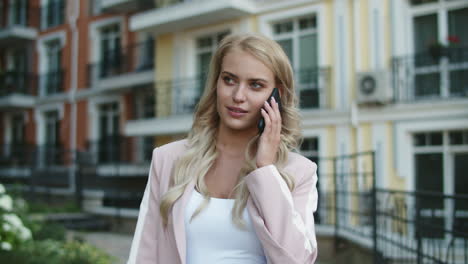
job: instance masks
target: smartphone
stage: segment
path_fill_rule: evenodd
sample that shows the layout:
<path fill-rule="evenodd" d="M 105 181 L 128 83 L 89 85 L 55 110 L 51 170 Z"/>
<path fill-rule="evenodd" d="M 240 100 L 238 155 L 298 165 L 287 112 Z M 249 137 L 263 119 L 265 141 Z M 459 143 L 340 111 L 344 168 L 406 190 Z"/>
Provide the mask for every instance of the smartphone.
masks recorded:
<path fill-rule="evenodd" d="M 280 91 L 276 88 L 274 88 L 271 94 L 267 100 L 267 102 L 271 105 L 270 101 L 273 96 L 278 104 L 278 107 L 281 114 L 282 107 L 281 106 L 281 100 L 279 92 Z M 264 130 L 265 126 L 265 122 L 263 116 L 261 116 L 261 118 L 258 123 L 258 125 L 259 133 L 262 134 Z"/>

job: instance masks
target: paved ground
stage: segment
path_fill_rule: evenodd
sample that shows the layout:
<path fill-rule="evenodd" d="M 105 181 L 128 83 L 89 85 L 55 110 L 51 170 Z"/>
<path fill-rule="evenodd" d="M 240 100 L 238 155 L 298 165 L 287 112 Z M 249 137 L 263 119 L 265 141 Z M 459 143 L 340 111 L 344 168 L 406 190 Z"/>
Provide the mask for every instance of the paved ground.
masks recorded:
<path fill-rule="evenodd" d="M 109 254 L 117 258 L 116 264 L 125 264 L 127 260 L 130 249 L 132 238 L 132 236 L 106 232 L 95 232 L 89 233 L 77 232 L 73 232 L 70 234 L 75 234 L 81 237 L 88 242 L 93 245 L 105 251 Z"/>

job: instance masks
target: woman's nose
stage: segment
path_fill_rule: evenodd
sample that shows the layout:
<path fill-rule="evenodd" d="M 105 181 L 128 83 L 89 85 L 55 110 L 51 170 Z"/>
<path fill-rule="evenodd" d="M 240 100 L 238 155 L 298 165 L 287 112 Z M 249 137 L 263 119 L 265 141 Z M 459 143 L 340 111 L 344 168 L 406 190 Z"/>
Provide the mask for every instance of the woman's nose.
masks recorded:
<path fill-rule="evenodd" d="M 238 103 L 246 100 L 246 94 L 245 96 L 246 89 L 245 85 L 241 84 L 239 84 L 233 92 L 233 100 Z"/>

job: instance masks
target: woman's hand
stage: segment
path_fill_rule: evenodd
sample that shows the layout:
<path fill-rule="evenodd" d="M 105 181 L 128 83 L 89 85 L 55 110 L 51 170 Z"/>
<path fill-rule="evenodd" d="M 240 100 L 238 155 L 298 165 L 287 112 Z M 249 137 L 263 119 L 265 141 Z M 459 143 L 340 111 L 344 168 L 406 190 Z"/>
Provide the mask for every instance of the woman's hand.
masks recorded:
<path fill-rule="evenodd" d="M 263 108 L 261 109 L 261 113 L 265 121 L 265 129 L 260 137 L 259 144 L 257 152 L 256 160 L 256 164 L 258 168 L 269 165 L 273 164 L 276 160 L 277 152 L 279 147 L 280 141 L 280 137 L 282 125 L 281 117 L 279 109 L 278 104 L 272 96 L 271 105 L 266 101 Z"/>

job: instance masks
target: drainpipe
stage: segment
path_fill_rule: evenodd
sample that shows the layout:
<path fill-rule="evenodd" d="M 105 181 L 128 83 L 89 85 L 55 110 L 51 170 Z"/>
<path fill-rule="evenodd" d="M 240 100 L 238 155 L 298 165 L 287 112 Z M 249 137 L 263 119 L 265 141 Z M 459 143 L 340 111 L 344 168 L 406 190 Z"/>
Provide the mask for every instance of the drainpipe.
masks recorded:
<path fill-rule="evenodd" d="M 77 154 L 76 152 L 77 148 L 77 140 L 76 136 L 77 120 L 77 105 L 76 98 L 77 86 L 78 64 L 78 43 L 79 37 L 78 33 L 77 22 L 79 16 L 80 2 L 82 1 L 69 0 L 67 3 L 68 23 L 70 24 L 72 34 L 71 47 L 70 87 L 69 97 L 69 101 L 71 106 L 70 129 L 70 144 L 72 165 L 69 177 L 70 187 L 70 192 L 75 192 L 76 190 L 77 162 L 76 164 Z M 82 201 L 78 200 L 80 207 Z"/>

